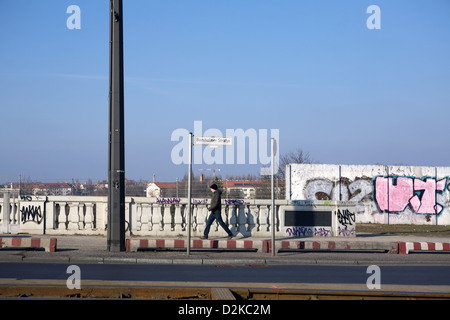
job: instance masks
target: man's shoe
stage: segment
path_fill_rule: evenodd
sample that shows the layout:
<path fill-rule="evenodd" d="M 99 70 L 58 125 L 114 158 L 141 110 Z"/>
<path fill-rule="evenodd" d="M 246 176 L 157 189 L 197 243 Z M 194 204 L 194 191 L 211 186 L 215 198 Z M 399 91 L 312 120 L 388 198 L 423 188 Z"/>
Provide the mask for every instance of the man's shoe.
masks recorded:
<path fill-rule="evenodd" d="M 202 236 L 201 235 L 200 239 L 204 240 L 208 239 L 208 237 Z"/>
<path fill-rule="evenodd" d="M 230 236 L 229 235 L 227 239 L 230 240 L 233 238 L 233 235 Z"/>

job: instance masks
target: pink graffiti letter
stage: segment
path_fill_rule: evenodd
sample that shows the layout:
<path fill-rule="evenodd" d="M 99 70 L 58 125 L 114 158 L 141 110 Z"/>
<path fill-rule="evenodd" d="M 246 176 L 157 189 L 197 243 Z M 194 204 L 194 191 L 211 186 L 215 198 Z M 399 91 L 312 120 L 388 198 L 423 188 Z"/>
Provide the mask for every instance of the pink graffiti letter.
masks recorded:
<path fill-rule="evenodd" d="M 439 192 L 443 191 L 446 185 L 446 178 L 440 180 L 436 182 L 435 178 L 428 178 L 424 181 L 416 178 L 414 181 L 414 191 L 423 191 L 421 199 L 416 193 L 410 200 L 410 204 L 412 208 L 416 213 L 423 214 L 438 214 L 442 211 L 443 207 L 436 203 L 436 192 L 439 191 Z"/>
<path fill-rule="evenodd" d="M 384 178 L 386 177 L 377 177 L 375 181 L 375 189 L 376 201 L 380 210 L 390 212 L 400 212 L 404 211 L 409 203 L 409 201 L 414 195 L 414 188 L 413 179 L 408 177 L 398 177 L 394 185 L 392 177 Z"/>

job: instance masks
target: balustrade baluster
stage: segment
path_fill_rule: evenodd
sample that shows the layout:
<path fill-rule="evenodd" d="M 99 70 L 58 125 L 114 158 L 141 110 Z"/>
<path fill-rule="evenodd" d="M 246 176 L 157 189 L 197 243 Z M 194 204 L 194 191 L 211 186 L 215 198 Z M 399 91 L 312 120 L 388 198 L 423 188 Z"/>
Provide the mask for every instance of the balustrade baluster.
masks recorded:
<path fill-rule="evenodd" d="M 205 204 L 201 204 L 199 205 L 198 206 L 197 228 L 197 232 L 200 234 L 198 235 L 203 235 L 204 230 L 205 230 L 208 211 Z"/>
<path fill-rule="evenodd" d="M 85 227 L 85 214 L 84 207 L 85 209 L 84 203 L 79 203 L 78 208 L 78 215 L 79 219 L 78 224 L 78 230 L 83 230 Z"/>
<path fill-rule="evenodd" d="M 66 228 L 67 219 L 66 210 L 66 203 L 64 202 L 59 202 L 59 209 L 58 220 L 58 224 L 57 228 L 60 230 L 65 230 Z"/>
<path fill-rule="evenodd" d="M 69 203 L 69 207 L 68 224 L 68 230 L 77 230 L 80 228 L 79 227 L 78 223 L 80 219 L 79 220 L 78 205 L 80 204 L 76 203 L 72 202 L 73 203 Z"/>
<path fill-rule="evenodd" d="M 173 231 L 177 232 L 181 232 L 183 229 L 183 225 L 182 227 L 183 220 L 181 208 L 181 205 L 177 204 L 176 206 L 175 204 L 174 222 L 174 229 Z"/>
<path fill-rule="evenodd" d="M 135 220 L 135 226 L 133 226 L 133 220 L 132 223 L 133 229 L 135 229 L 137 231 L 141 231 L 142 227 L 143 212 L 141 203 L 135 203 L 134 205 L 136 214 L 135 212 L 136 217 Z"/>
<path fill-rule="evenodd" d="M 154 209 L 153 204 L 149 204 L 148 207 L 148 219 L 149 221 L 148 225 L 148 229 L 149 231 L 153 231 L 154 230 L 153 217 L 154 213 Z"/>
<path fill-rule="evenodd" d="M 259 231 L 263 234 L 267 234 L 267 233 L 269 230 L 268 220 L 269 214 L 269 207 L 266 205 L 261 205 L 260 208 L 260 229 Z"/>
<path fill-rule="evenodd" d="M 141 208 L 141 224 L 140 231 L 144 231 L 142 232 L 148 231 L 150 227 L 149 224 L 151 220 L 150 214 L 151 208 L 151 206 L 147 203 L 142 203 L 140 204 Z"/>
<path fill-rule="evenodd" d="M 85 206 L 86 206 L 85 223 L 85 229 L 89 230 L 93 230 L 94 228 L 94 214 L 93 210 L 94 208 L 94 204 L 92 203 L 86 203 Z"/>
<path fill-rule="evenodd" d="M 237 222 L 237 206 L 233 204 L 231 205 L 227 205 L 228 209 L 228 215 L 230 228 L 229 226 L 230 231 L 234 234 L 234 235 L 238 233 Z"/>
<path fill-rule="evenodd" d="M 256 205 L 251 205 L 247 207 L 248 209 L 247 213 L 248 212 L 247 216 L 248 226 L 247 231 L 249 235 L 250 236 L 255 235 L 255 234 L 257 231 L 256 225 L 257 221 L 257 209 L 258 209 Z"/>
<path fill-rule="evenodd" d="M 164 230 L 163 223 L 163 216 L 162 209 L 163 211 L 162 205 L 158 203 L 154 203 L 153 206 L 153 215 L 152 220 L 153 226 L 155 230 L 163 231 Z"/>
<path fill-rule="evenodd" d="M 237 217 L 237 228 L 238 232 L 245 236 L 247 235 L 247 228 L 246 224 L 247 222 L 247 218 L 245 214 L 245 206 L 243 205 L 236 205 Z"/>
<path fill-rule="evenodd" d="M 193 205 L 192 208 L 192 221 L 191 219 L 192 225 L 192 231 L 196 232 L 198 229 L 198 223 L 197 221 L 198 217 L 199 205 Z M 187 205 L 186 208 L 185 212 L 187 212 Z"/>

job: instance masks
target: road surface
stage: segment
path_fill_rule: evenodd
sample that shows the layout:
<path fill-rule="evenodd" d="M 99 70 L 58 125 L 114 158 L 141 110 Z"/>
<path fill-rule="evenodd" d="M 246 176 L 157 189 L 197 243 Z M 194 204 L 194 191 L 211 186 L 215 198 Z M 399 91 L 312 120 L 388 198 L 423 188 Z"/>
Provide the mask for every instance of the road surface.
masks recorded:
<path fill-rule="evenodd" d="M 294 288 L 298 285 L 305 284 L 340 285 L 361 285 L 365 286 L 369 278 L 374 273 L 368 271 L 368 266 L 352 265 L 218 265 L 163 265 L 109 264 L 78 264 L 81 282 L 97 280 L 102 281 L 113 281 L 127 283 L 134 282 L 166 282 L 172 285 L 183 285 L 187 283 L 196 286 L 202 286 L 216 283 L 245 287 L 261 286 L 281 288 L 285 287 Z M 450 286 L 450 266 L 428 266 L 387 265 L 379 267 L 379 278 L 381 287 L 395 285 L 420 286 Z M 69 264 L 45 263 L 0 263 L 0 281 L 4 282 L 9 279 L 66 280 L 73 274 L 68 270 Z"/>

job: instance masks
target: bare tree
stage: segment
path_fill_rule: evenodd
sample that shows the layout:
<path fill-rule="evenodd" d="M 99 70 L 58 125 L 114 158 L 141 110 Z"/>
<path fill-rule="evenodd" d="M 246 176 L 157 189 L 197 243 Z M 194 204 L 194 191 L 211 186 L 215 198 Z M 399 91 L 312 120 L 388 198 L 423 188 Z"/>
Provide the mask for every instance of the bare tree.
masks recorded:
<path fill-rule="evenodd" d="M 284 180 L 285 178 L 285 169 L 287 164 L 294 163 L 298 164 L 301 163 L 314 163 L 314 162 L 309 154 L 309 153 L 303 151 L 303 150 L 299 148 L 295 151 L 292 151 L 288 153 L 281 155 L 280 156 L 279 170 L 277 175 L 280 179 Z"/>

